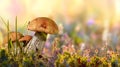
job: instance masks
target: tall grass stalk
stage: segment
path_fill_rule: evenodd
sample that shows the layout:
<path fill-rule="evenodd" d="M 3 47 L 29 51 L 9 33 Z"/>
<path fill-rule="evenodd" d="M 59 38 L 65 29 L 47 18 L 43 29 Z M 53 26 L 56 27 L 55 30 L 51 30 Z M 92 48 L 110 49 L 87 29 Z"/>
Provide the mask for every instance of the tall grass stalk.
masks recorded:
<path fill-rule="evenodd" d="M 17 15 L 15 21 L 15 25 L 16 37 L 16 46 L 17 44 Z"/>
<path fill-rule="evenodd" d="M 21 47 L 20 43 L 17 38 L 17 17 L 16 15 L 15 21 L 15 25 L 16 37 L 16 45 L 20 48 L 20 52 L 22 52 L 22 45 Z"/>
<path fill-rule="evenodd" d="M 15 22 L 15 26 L 16 38 L 16 45 L 17 45 L 21 48 L 20 44 L 17 37 L 17 17 L 16 15 Z"/>
<path fill-rule="evenodd" d="M 13 44 L 10 38 L 10 31 L 9 27 L 10 29 L 9 24 L 9 19 L 7 22 L 7 32 L 8 44 L 8 53 L 11 57 L 12 56 L 14 55 L 11 53 L 15 51 L 11 51 Z"/>
<path fill-rule="evenodd" d="M 22 60 L 23 60 L 23 52 L 22 52 L 22 46 L 21 46 L 19 41 L 17 37 L 17 15 L 15 19 L 16 44 L 17 48 L 19 48 L 20 49 L 20 52 L 19 52 L 17 57 L 19 57 L 19 60 L 20 62 L 19 63 L 20 64 L 19 67 L 22 67 Z M 16 49 L 17 50 L 17 49 Z M 17 51 L 16 52 L 17 52 Z"/>
<path fill-rule="evenodd" d="M 7 36 L 8 40 L 8 51 L 10 51 L 10 45 L 9 42 L 10 44 L 9 37 L 9 30 L 10 32 L 9 27 L 9 22 L 8 20 L 7 27 L 7 34 L 8 38 Z"/>
<path fill-rule="evenodd" d="M 20 48 L 20 53 L 22 49 L 19 42 L 17 36 L 18 38 L 17 33 L 17 17 L 16 15 L 15 22 L 15 26 L 16 38 L 16 46 L 15 44 L 16 47 L 15 46 L 16 50 L 17 50 L 17 48 Z M 17 55 L 17 51 L 16 52 Z"/>
<path fill-rule="evenodd" d="M 17 55 L 17 44 L 18 46 L 17 39 L 17 17 L 16 15 L 15 22 L 15 26 L 16 38 L 16 45 L 14 45 L 16 50 L 15 53 L 16 51 L 15 55 Z"/>

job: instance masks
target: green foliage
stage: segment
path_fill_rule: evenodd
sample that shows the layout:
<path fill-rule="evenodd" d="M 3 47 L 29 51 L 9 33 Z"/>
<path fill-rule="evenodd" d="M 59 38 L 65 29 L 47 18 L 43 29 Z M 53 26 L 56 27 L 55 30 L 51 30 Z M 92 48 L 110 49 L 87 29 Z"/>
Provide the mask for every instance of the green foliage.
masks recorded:
<path fill-rule="evenodd" d="M 68 66 L 75 67 L 109 67 L 110 66 L 115 67 L 119 67 L 119 63 L 118 60 L 117 60 L 112 61 L 111 59 L 109 63 L 108 60 L 106 57 L 102 57 L 94 56 L 89 58 L 84 56 L 83 57 L 77 54 L 72 55 L 69 53 L 65 53 L 63 54 L 59 54 L 57 59 L 55 63 L 55 66 L 58 67 L 63 66 L 64 67 Z"/>
<path fill-rule="evenodd" d="M 1 49 L 0 52 L 0 61 L 1 63 L 7 60 L 8 60 L 8 55 L 4 49 Z"/>
<path fill-rule="evenodd" d="M 74 40 L 75 44 L 78 44 L 84 41 L 82 38 L 78 37 L 76 32 L 72 31 L 70 34 L 71 38 Z"/>

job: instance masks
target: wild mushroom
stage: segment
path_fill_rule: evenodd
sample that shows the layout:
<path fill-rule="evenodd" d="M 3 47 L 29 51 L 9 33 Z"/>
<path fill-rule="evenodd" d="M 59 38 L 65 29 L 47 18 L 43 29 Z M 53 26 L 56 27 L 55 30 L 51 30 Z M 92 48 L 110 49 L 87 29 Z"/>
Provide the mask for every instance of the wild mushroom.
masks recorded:
<path fill-rule="evenodd" d="M 32 36 L 28 35 L 26 35 L 18 40 L 20 41 L 18 42 L 23 42 L 24 43 L 23 46 L 24 48 L 26 46 L 28 42 L 32 39 Z"/>
<path fill-rule="evenodd" d="M 15 53 L 17 49 L 16 40 L 16 33 L 17 35 L 17 39 L 21 39 L 20 38 L 24 36 L 20 33 L 18 32 L 16 32 L 18 33 L 14 32 L 10 32 L 9 35 L 9 40 L 11 40 L 13 45 L 12 45 L 14 49 Z M 8 37 L 6 36 L 3 41 L 3 45 L 6 49 L 8 46 Z"/>
<path fill-rule="evenodd" d="M 22 49 L 24 52 L 24 50 L 28 43 L 32 38 L 33 37 L 29 35 L 25 35 L 25 36 L 19 39 L 19 41 L 22 45 Z"/>
<path fill-rule="evenodd" d="M 35 31 L 35 33 L 30 44 L 31 44 L 30 49 L 34 50 L 35 51 L 40 51 L 41 54 L 41 50 L 42 51 L 46 40 L 47 34 L 57 34 L 59 30 L 58 31 L 58 26 L 57 25 L 52 19 L 45 17 L 39 17 L 34 19 L 30 22 L 29 22 L 28 26 L 28 30 Z"/>

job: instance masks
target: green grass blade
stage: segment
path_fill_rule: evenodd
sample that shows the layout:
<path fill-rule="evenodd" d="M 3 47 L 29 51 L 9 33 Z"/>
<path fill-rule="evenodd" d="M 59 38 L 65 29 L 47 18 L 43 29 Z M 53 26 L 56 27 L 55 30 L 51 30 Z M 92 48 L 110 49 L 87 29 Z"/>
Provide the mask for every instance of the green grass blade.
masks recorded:
<path fill-rule="evenodd" d="M 17 42 L 17 17 L 16 15 L 15 21 L 15 25 L 16 37 L 16 42 Z M 17 44 L 17 43 L 16 43 L 16 44 Z"/>
<path fill-rule="evenodd" d="M 8 42 L 8 51 L 10 51 L 11 46 L 10 42 L 11 40 L 9 38 L 9 22 L 8 20 L 7 26 L 7 30 Z"/>
<path fill-rule="evenodd" d="M 12 42 L 10 38 L 8 41 L 8 48 L 10 49 L 12 46 Z"/>
<path fill-rule="evenodd" d="M 15 21 L 15 25 L 16 37 L 16 45 L 18 45 L 20 49 L 20 52 L 22 48 L 18 39 L 17 38 L 17 17 L 16 15 Z"/>

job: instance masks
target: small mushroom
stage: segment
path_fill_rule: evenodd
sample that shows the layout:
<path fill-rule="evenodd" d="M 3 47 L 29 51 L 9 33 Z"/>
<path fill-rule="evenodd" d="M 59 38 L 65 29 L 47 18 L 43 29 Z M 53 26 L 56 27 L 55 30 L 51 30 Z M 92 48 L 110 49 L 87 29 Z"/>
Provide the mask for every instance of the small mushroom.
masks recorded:
<path fill-rule="evenodd" d="M 13 45 L 12 46 L 14 47 L 14 51 L 18 50 L 17 49 L 16 40 L 16 32 L 10 32 L 9 35 L 9 40 L 11 40 Z M 8 36 L 5 36 L 4 40 L 3 41 L 3 45 L 6 49 L 8 46 Z M 17 39 L 19 39 L 24 36 L 20 33 L 18 31 L 17 34 Z"/>
<path fill-rule="evenodd" d="M 46 40 L 47 34 L 57 34 L 59 30 L 58 31 L 58 26 L 57 25 L 52 19 L 45 17 L 39 17 L 34 19 L 30 22 L 29 22 L 28 26 L 28 30 L 34 31 L 35 33 L 32 39 L 31 40 L 31 44 L 30 42 L 31 46 L 30 44 L 30 50 L 33 49 L 34 51 L 38 51 L 39 50 L 41 54 L 42 51 Z"/>
<path fill-rule="evenodd" d="M 16 40 L 16 32 L 10 32 L 9 35 L 9 39 L 13 42 L 17 41 Z M 8 43 L 8 36 L 5 36 L 5 37 L 3 41 L 3 45 L 7 46 L 8 45 L 4 45 Z M 17 39 L 19 39 L 24 36 L 21 34 L 22 33 L 17 32 Z"/>
<path fill-rule="evenodd" d="M 32 39 L 32 36 L 28 35 L 26 35 L 18 40 L 20 41 L 18 42 L 23 42 L 24 43 L 23 46 L 24 48 L 26 46 L 28 42 Z"/>
<path fill-rule="evenodd" d="M 25 36 L 19 39 L 20 44 L 21 42 L 22 47 L 22 51 L 25 52 L 25 48 L 29 42 L 32 38 L 33 37 L 29 35 L 25 35 Z"/>

